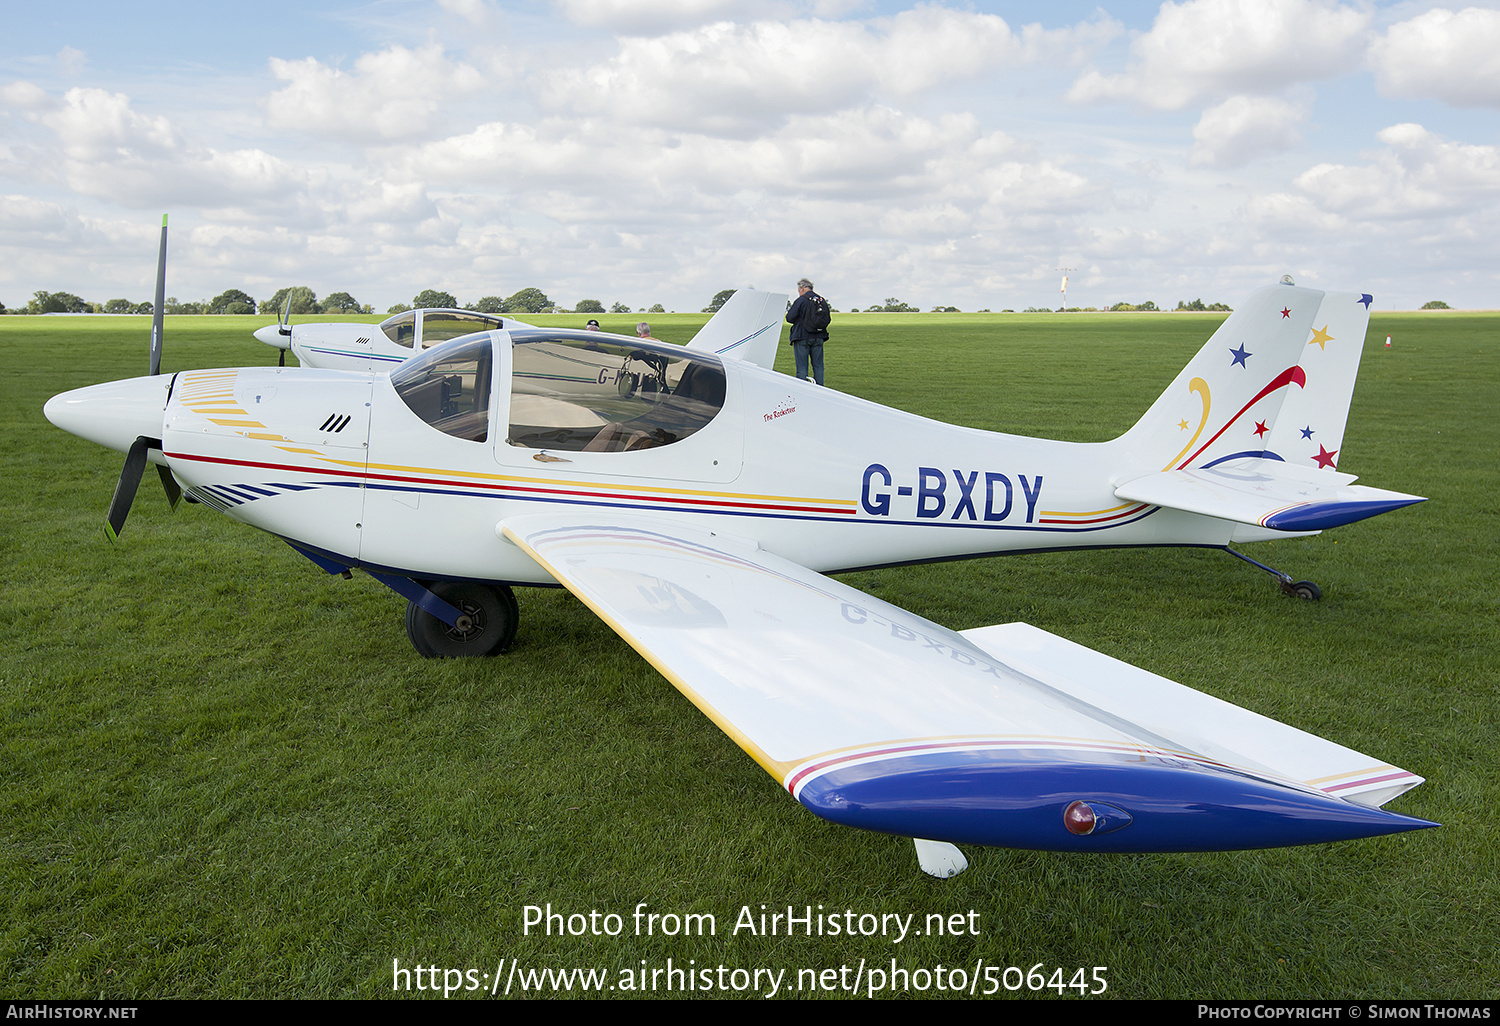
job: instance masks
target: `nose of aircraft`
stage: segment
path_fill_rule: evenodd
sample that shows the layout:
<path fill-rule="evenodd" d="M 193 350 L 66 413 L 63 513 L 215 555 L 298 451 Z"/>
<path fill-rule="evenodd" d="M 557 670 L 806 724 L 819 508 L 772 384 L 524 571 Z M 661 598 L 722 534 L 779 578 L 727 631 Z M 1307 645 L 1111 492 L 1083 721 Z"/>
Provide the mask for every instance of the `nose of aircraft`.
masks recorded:
<path fill-rule="evenodd" d="M 256 339 L 266 344 L 286 351 L 290 346 L 290 336 L 281 334 L 278 325 L 266 325 L 253 333 Z"/>
<path fill-rule="evenodd" d="M 170 375 L 155 375 L 99 384 L 59 394 L 45 403 L 44 414 L 54 425 L 70 433 L 118 451 L 127 452 L 137 437 L 161 438 L 169 386 L 174 377 Z"/>

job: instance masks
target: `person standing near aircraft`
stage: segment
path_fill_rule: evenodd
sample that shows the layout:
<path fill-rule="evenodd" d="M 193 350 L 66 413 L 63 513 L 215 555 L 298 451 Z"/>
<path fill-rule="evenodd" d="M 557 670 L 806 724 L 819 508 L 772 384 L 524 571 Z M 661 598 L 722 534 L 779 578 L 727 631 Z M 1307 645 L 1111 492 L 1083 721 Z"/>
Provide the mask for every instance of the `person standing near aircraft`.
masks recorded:
<path fill-rule="evenodd" d="M 639 322 L 637 325 L 637 334 L 641 339 L 654 340 L 648 322 Z"/>
<path fill-rule="evenodd" d="M 796 377 L 806 379 L 810 363 L 814 381 L 821 386 L 824 382 L 824 362 L 823 347 L 828 338 L 827 328 L 832 317 L 828 302 L 814 291 L 813 283 L 805 277 L 797 282 L 798 298 L 791 305 L 784 319 L 792 325 L 788 338 L 794 350 L 796 365 Z"/>

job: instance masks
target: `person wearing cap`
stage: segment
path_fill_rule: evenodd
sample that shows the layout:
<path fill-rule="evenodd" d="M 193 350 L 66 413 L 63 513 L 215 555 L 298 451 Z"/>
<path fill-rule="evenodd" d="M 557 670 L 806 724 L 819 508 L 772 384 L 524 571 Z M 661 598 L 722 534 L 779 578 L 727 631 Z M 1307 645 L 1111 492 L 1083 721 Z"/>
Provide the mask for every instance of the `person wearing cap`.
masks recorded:
<path fill-rule="evenodd" d="M 595 319 L 589 319 L 585 325 L 585 329 L 591 331 L 602 331 L 599 322 Z"/>
<path fill-rule="evenodd" d="M 797 378 L 806 379 L 810 364 L 814 380 L 819 386 L 824 384 L 824 360 L 823 347 L 828 338 L 827 328 L 831 318 L 831 311 L 826 300 L 815 292 L 811 280 L 804 278 L 797 283 L 798 298 L 791 304 L 785 318 L 792 326 L 788 338 L 794 350 Z"/>

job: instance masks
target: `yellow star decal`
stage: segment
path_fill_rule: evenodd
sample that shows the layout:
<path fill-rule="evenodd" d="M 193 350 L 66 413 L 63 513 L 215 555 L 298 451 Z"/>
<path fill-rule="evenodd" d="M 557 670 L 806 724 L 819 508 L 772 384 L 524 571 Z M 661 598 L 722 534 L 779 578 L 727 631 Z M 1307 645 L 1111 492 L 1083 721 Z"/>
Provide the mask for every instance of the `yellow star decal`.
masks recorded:
<path fill-rule="evenodd" d="M 1183 420 L 1179 422 L 1179 430 L 1186 430 L 1189 426 L 1187 420 Z"/>
<path fill-rule="evenodd" d="M 1326 342 L 1334 340 L 1332 336 L 1328 332 L 1326 324 L 1323 328 L 1315 330 L 1308 344 L 1317 344 L 1326 351 Z"/>

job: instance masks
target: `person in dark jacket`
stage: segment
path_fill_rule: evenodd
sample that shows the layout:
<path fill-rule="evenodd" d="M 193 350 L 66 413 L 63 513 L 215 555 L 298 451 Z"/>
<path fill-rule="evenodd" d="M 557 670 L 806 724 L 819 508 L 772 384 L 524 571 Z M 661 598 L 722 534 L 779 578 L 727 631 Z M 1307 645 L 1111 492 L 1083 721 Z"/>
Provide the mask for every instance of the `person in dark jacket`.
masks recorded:
<path fill-rule="evenodd" d="M 827 328 L 831 312 L 826 300 L 815 292 L 811 281 L 803 277 L 797 284 L 798 298 L 791 304 L 785 320 L 792 325 L 788 339 L 794 350 L 797 378 L 806 380 L 810 363 L 814 381 L 819 385 L 824 384 L 824 360 L 823 347 L 828 338 Z"/>

